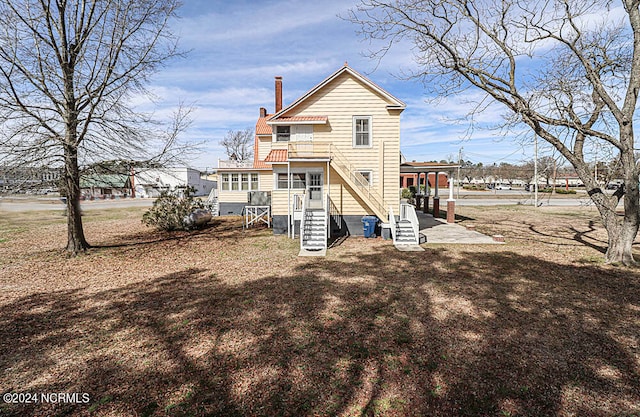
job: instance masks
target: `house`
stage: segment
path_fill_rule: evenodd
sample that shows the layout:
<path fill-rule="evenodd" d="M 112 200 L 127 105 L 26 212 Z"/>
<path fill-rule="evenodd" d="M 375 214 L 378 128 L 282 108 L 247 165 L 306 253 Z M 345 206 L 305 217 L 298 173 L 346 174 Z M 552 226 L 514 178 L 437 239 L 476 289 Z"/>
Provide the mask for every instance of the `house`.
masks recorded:
<path fill-rule="evenodd" d="M 102 199 L 128 196 L 131 192 L 130 181 L 130 176 L 125 174 L 112 174 L 91 173 L 87 174 L 83 174 L 80 179 L 81 199 Z"/>
<path fill-rule="evenodd" d="M 45 166 L 14 166 L 2 165 L 0 168 L 0 192 L 20 192 L 44 194 L 58 190 L 58 186 L 63 170 L 62 168 L 49 167 Z"/>
<path fill-rule="evenodd" d="M 164 191 L 174 191 L 183 189 L 187 187 L 192 187 L 195 191 L 195 196 L 205 196 L 218 186 L 216 182 L 203 177 L 200 171 L 191 168 L 185 167 L 147 168 L 139 168 L 134 168 L 134 183 L 135 195 L 138 197 L 158 197 Z"/>
<path fill-rule="evenodd" d="M 430 162 L 419 162 L 413 161 L 411 162 L 403 162 L 401 165 L 401 169 L 400 179 L 402 188 L 407 188 L 410 186 L 417 186 L 418 181 L 423 188 L 424 186 L 424 176 L 427 175 L 429 187 L 434 189 L 436 173 L 438 177 L 438 185 L 440 188 L 444 188 L 448 187 L 449 181 L 449 175 L 452 169 L 457 169 L 459 165 L 453 164 L 449 164 Z M 407 168 L 404 171 L 402 168 Z"/>
<path fill-rule="evenodd" d="M 386 222 L 390 211 L 399 212 L 400 140 L 400 115 L 405 108 L 404 103 L 346 64 L 288 106 L 282 105 L 282 77 L 275 77 L 275 113 L 267 114 L 266 108 L 261 108 L 255 131 L 254 160 L 250 162 L 220 161 L 218 168 L 220 214 L 241 214 L 248 204 L 248 195 L 262 193 L 263 201 L 268 201 L 273 223 L 273 233 L 294 236 L 302 229 L 303 247 L 326 246 L 326 238 L 344 234 L 363 235 L 362 216 L 373 215 Z"/>

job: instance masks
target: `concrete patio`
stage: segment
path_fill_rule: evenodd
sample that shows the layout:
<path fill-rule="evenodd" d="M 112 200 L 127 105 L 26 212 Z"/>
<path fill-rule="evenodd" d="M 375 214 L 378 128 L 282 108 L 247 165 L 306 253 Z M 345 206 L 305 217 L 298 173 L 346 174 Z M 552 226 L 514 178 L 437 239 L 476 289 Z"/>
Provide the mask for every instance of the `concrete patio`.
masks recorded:
<path fill-rule="evenodd" d="M 419 227 L 420 233 L 426 237 L 426 242 L 420 243 L 433 244 L 439 244 L 443 243 L 452 244 L 504 244 L 504 242 L 497 242 L 493 237 L 485 235 L 477 231 L 469 230 L 465 227 L 454 223 L 447 223 L 445 219 L 435 218 L 430 214 L 426 214 L 421 211 L 416 211 L 419 222 Z"/>

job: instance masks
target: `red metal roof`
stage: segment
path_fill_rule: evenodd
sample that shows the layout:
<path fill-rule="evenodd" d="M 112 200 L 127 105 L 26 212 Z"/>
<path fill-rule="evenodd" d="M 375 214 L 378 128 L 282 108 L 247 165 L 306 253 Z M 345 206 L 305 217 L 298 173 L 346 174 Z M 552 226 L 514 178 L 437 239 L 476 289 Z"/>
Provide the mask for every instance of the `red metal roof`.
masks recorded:
<path fill-rule="evenodd" d="M 279 117 L 270 121 L 275 122 L 273 121 L 281 122 L 322 122 L 326 123 L 328 120 L 328 116 L 293 116 L 289 117 Z"/>
<path fill-rule="evenodd" d="M 257 122 L 256 125 L 256 135 L 270 135 L 272 134 L 272 130 L 271 126 L 267 125 L 266 120 L 272 115 L 268 115 L 265 117 L 260 117 Z"/>
<path fill-rule="evenodd" d="M 271 166 L 266 164 L 264 161 L 256 160 L 255 159 L 253 166 L 254 169 L 270 169 L 271 167 Z"/>
<path fill-rule="evenodd" d="M 283 162 L 287 162 L 288 158 L 288 154 L 287 150 L 283 149 L 278 149 L 274 150 L 271 150 L 270 152 L 265 159 L 264 162 L 271 163 Z"/>
<path fill-rule="evenodd" d="M 258 159 L 259 142 L 258 135 L 270 135 L 272 132 L 272 128 L 266 124 L 266 120 L 271 116 L 267 115 L 264 117 L 260 117 L 256 123 L 254 143 L 254 160 L 253 167 L 256 169 L 262 169 L 271 168 L 265 162 Z"/>

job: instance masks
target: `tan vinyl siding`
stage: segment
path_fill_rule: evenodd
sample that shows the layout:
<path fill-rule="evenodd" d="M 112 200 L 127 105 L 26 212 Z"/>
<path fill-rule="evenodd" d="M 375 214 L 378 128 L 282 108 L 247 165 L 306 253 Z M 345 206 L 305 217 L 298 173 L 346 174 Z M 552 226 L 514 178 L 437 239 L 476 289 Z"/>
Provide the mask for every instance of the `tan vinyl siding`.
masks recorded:
<path fill-rule="evenodd" d="M 258 139 L 259 143 L 258 144 L 258 159 L 262 161 L 263 160 L 265 159 L 271 150 L 271 137 L 270 135 L 268 136 L 259 136 Z"/>
<path fill-rule="evenodd" d="M 297 172 L 311 170 L 316 171 L 322 168 L 324 184 L 323 193 L 328 193 L 327 183 L 329 180 L 330 194 L 331 200 L 340 213 L 344 215 L 359 215 L 374 214 L 374 212 L 367 207 L 362 200 L 344 181 L 333 168 L 330 171 L 330 177 L 327 179 L 326 170 L 326 162 L 318 163 L 292 163 L 291 168 L 291 172 Z M 273 188 L 272 195 L 272 213 L 275 215 L 288 215 L 289 190 L 276 190 L 274 182 L 272 184 Z M 303 190 L 295 189 L 291 189 L 291 196 L 292 200 L 294 194 L 303 192 Z M 377 182 L 376 178 L 379 174 L 374 170 L 374 182 Z M 283 170 L 277 172 L 286 172 L 286 166 Z M 397 210 L 397 202 L 393 210 Z M 399 172 L 397 182 L 399 183 Z M 271 177 L 273 182 L 273 173 Z"/>
<path fill-rule="evenodd" d="M 271 191 L 273 187 L 273 175 L 272 171 L 260 171 L 259 174 L 259 189 L 262 191 Z"/>
<path fill-rule="evenodd" d="M 353 166 L 359 169 L 369 169 L 373 171 L 374 186 L 379 194 L 384 196 L 386 209 L 390 204 L 397 212 L 399 200 L 400 111 L 387 109 L 388 102 L 382 97 L 345 72 L 294 109 L 295 113 L 284 116 L 308 116 L 327 115 L 330 122 L 326 125 L 315 125 L 313 139 L 315 143 L 332 142 Z M 372 116 L 372 146 L 368 148 L 353 148 L 353 116 Z M 340 191 L 345 210 L 344 214 L 360 214 L 364 209 L 356 209 L 358 198 L 345 198 L 344 184 Z M 337 185 L 337 173 L 330 180 Z"/>

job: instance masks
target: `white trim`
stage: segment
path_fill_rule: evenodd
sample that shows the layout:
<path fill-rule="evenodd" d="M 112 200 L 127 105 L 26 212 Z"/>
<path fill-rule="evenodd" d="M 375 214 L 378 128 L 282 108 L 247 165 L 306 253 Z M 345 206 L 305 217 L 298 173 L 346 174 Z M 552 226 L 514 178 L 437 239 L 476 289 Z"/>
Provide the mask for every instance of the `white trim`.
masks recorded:
<path fill-rule="evenodd" d="M 273 130 L 272 137 L 272 142 L 282 143 L 286 143 L 291 142 L 292 138 L 293 134 L 294 136 L 293 130 L 289 124 L 283 124 L 278 126 L 278 127 L 282 126 L 283 127 L 289 127 L 289 139 L 287 140 L 278 140 L 278 134 L 277 128 Z"/>
<path fill-rule="evenodd" d="M 281 191 L 290 190 L 305 190 L 307 186 L 307 182 L 308 180 L 307 175 L 308 171 L 297 169 L 289 170 L 287 180 L 288 184 L 288 188 L 280 188 L 279 185 L 278 175 L 287 175 L 287 172 L 279 172 L 274 170 L 274 185 L 273 190 Z M 300 188 L 296 188 L 292 187 L 293 183 L 292 176 L 292 175 L 296 174 L 304 174 L 305 182 L 305 187 Z"/>
<path fill-rule="evenodd" d="M 260 177 L 259 173 L 254 171 L 236 171 L 232 172 L 219 173 L 219 192 L 231 192 L 235 193 L 238 192 L 261 191 L 260 183 L 261 185 Z M 257 187 L 259 188 L 253 189 L 251 187 L 252 182 L 251 180 L 251 176 L 255 174 L 258 176 Z M 243 183 L 242 179 L 242 175 L 248 175 L 248 180 L 247 184 L 249 188 L 245 190 L 241 188 Z M 233 189 L 232 183 L 233 185 L 232 176 L 237 174 L 238 178 L 238 189 Z M 229 181 L 226 183 L 229 185 L 229 189 L 225 190 L 222 187 L 224 181 L 222 180 L 224 176 L 228 176 Z"/>
<path fill-rule="evenodd" d="M 353 115 L 352 118 L 352 148 L 373 148 L 373 138 L 372 125 L 373 125 L 372 121 L 373 117 L 369 115 Z M 356 125 L 357 120 L 364 120 L 364 119 L 368 120 L 368 135 L 369 145 L 356 145 L 356 131 L 357 123 Z"/>
<path fill-rule="evenodd" d="M 289 173 L 289 183 L 291 180 L 291 174 L 305 174 L 305 188 L 289 188 L 292 190 L 306 190 L 308 185 L 309 177 L 308 179 L 308 174 L 313 173 L 323 173 L 323 182 L 324 180 L 324 167 L 313 167 L 308 167 L 302 168 L 298 167 L 285 170 L 281 168 L 274 168 L 273 173 L 273 184 L 274 182 L 273 190 L 278 191 L 284 191 L 288 188 L 278 188 L 278 174 L 285 174 Z"/>
<path fill-rule="evenodd" d="M 326 120 L 312 120 L 290 121 L 282 121 L 278 120 L 272 121 L 267 122 L 268 125 L 276 126 L 283 125 L 325 125 L 328 123 L 328 119 Z"/>
<path fill-rule="evenodd" d="M 357 169 L 354 171 L 361 173 L 368 173 L 369 175 L 369 186 L 373 186 L 375 181 L 374 176 L 374 170 L 372 169 Z"/>

